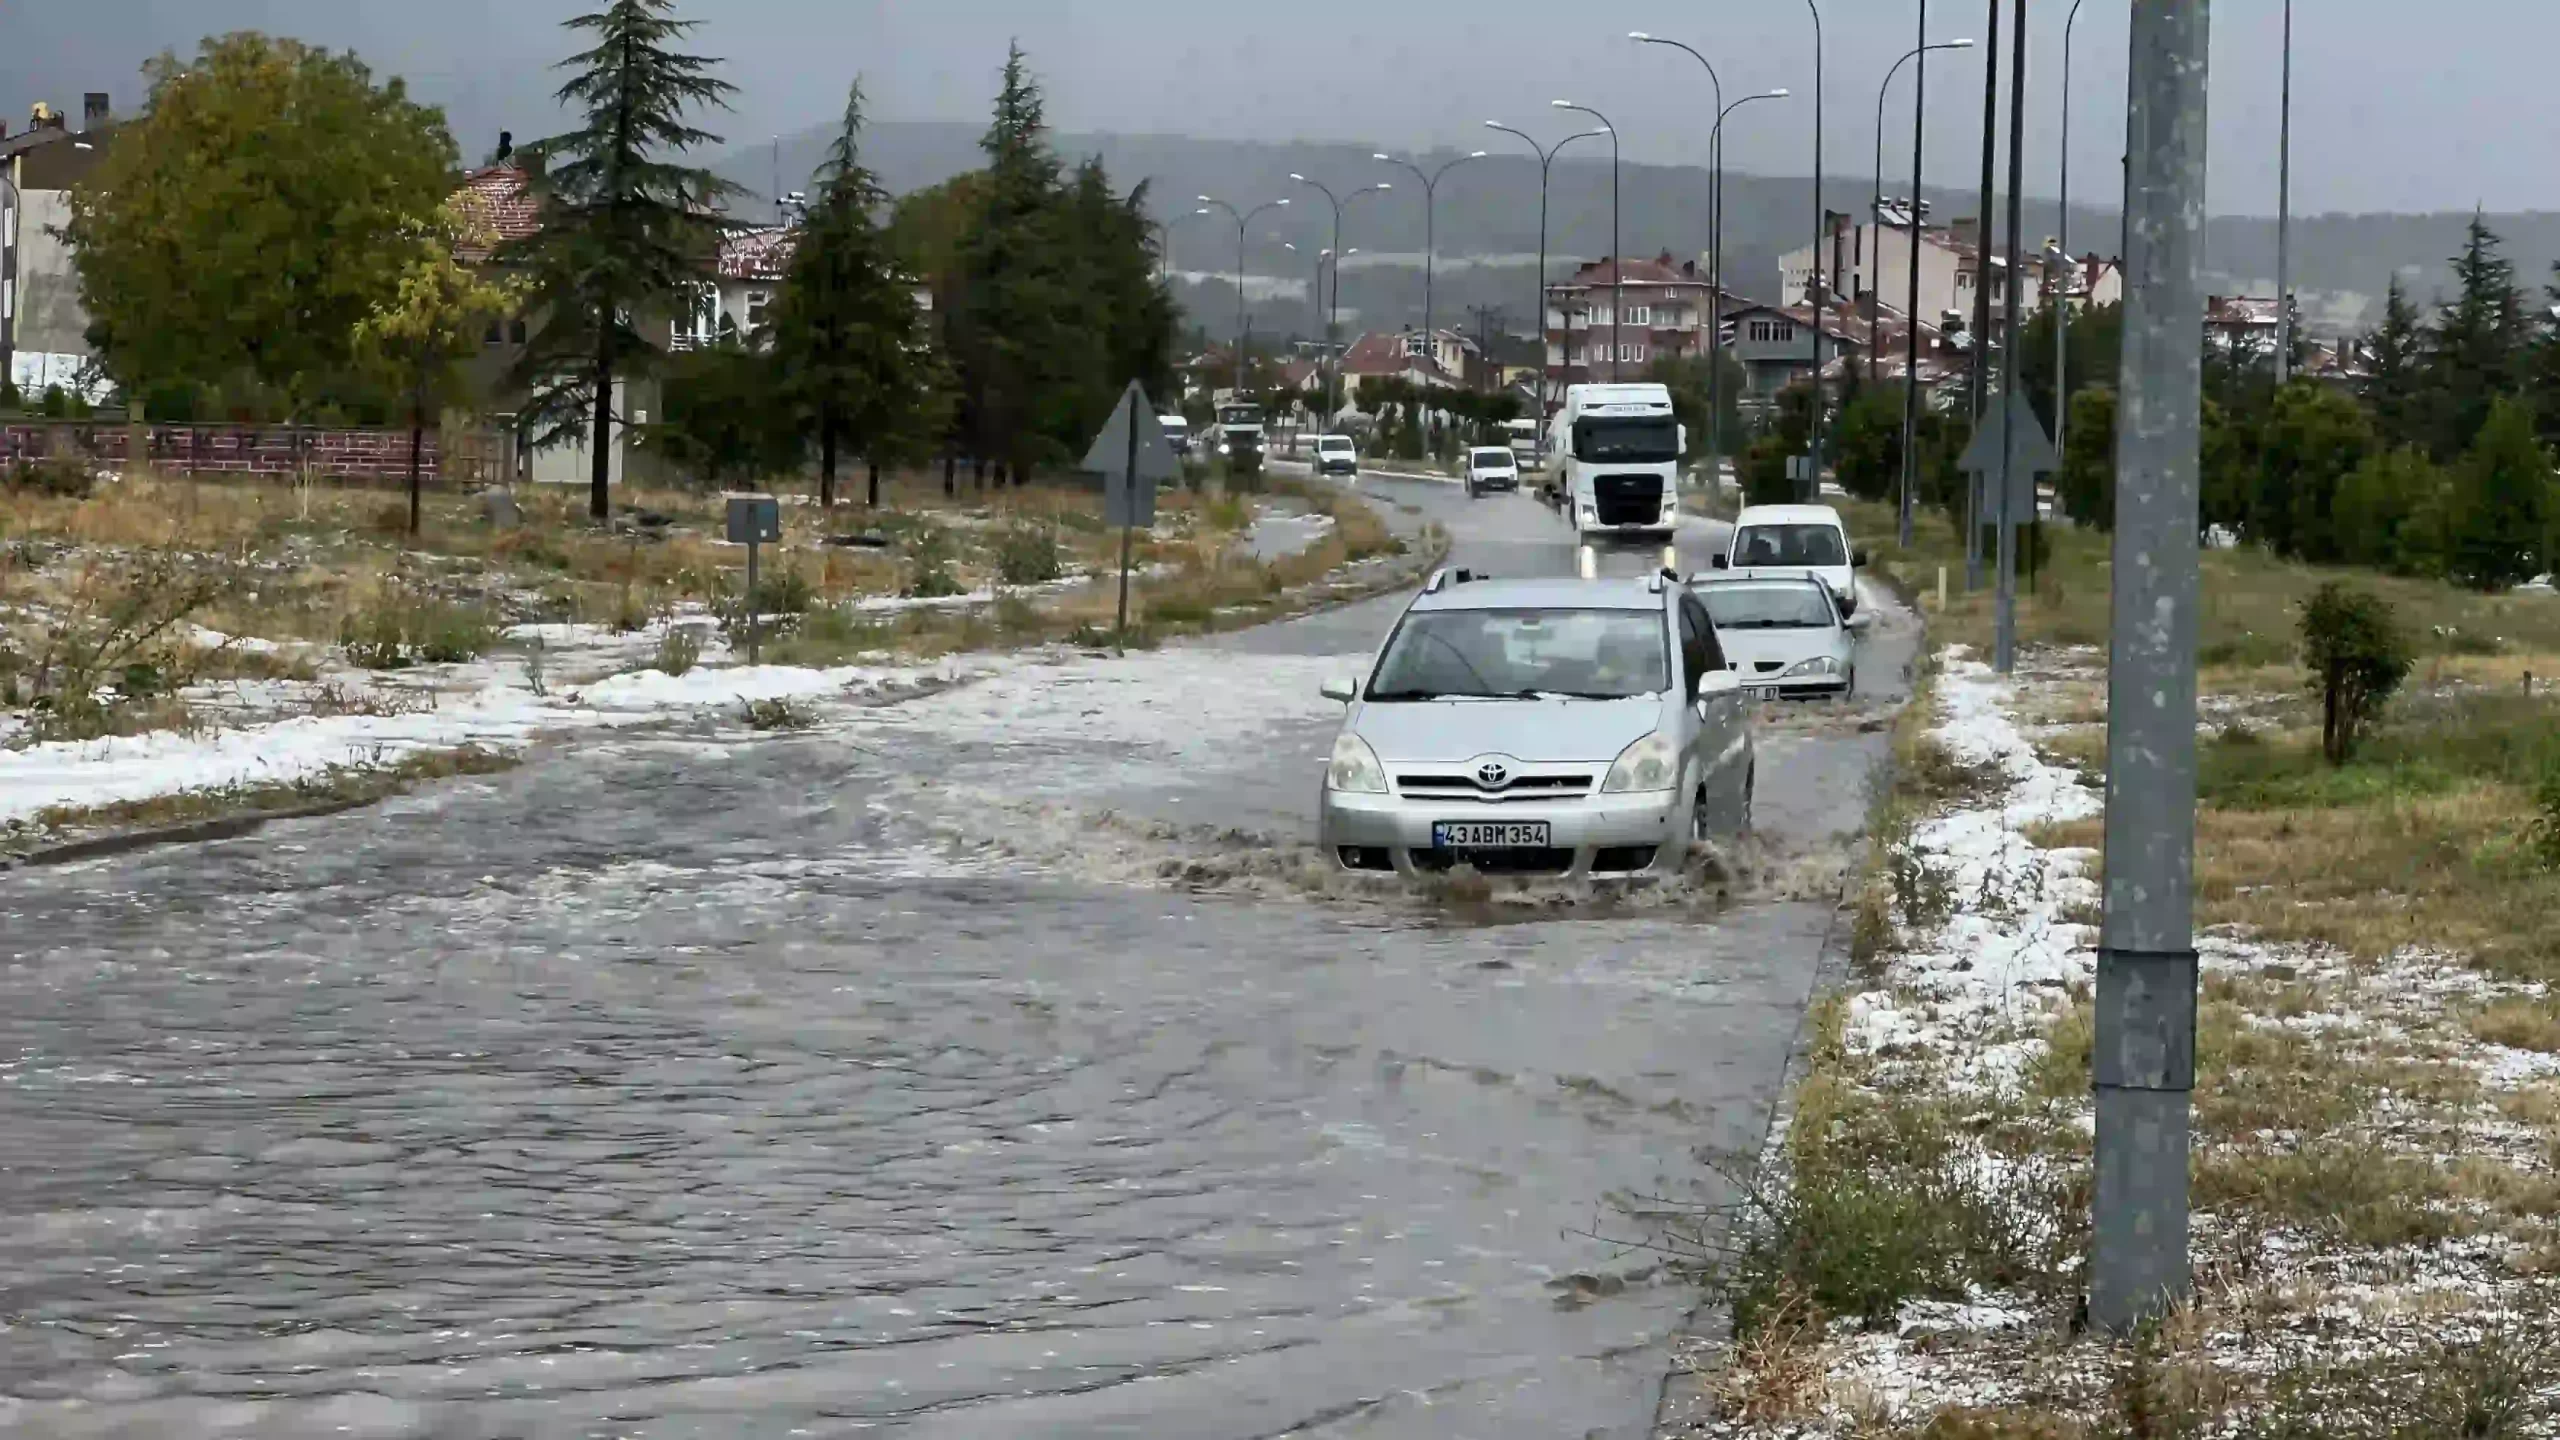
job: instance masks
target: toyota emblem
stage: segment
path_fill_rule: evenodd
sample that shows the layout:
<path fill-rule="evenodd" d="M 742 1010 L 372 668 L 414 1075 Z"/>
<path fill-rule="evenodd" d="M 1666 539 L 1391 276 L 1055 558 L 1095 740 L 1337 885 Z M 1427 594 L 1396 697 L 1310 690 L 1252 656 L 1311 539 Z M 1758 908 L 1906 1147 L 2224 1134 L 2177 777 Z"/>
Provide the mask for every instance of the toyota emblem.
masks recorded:
<path fill-rule="evenodd" d="M 1475 771 L 1475 780 L 1481 788 L 1489 790 L 1501 789 L 1510 782 L 1511 773 L 1507 765 L 1497 760 L 1486 760 L 1478 764 Z"/>

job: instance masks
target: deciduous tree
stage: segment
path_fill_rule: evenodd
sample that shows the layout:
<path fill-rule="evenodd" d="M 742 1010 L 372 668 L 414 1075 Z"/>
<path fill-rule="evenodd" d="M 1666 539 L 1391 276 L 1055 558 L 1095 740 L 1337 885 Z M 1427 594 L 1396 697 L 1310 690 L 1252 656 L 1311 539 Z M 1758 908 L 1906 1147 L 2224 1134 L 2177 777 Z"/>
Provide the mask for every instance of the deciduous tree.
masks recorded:
<path fill-rule="evenodd" d="M 413 535 L 419 531 L 421 506 L 421 455 L 428 416 L 452 402 L 462 391 L 461 361 L 477 347 L 484 325 L 511 313 L 521 304 L 523 287 L 515 277 L 489 278 L 459 258 L 464 247 L 486 250 L 487 236 L 473 234 L 462 212 L 450 203 L 406 242 L 406 256 L 397 273 L 397 291 L 356 326 L 355 337 L 360 354 L 406 400 L 410 431 L 408 530 Z"/>

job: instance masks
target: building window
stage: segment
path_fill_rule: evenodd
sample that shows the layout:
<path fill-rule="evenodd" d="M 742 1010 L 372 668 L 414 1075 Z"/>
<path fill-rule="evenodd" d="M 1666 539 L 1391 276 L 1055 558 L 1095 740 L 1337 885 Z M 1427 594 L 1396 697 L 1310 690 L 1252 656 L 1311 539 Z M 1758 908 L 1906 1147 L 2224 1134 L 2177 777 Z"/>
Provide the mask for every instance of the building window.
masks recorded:
<path fill-rule="evenodd" d="M 1618 362 L 1623 363 L 1643 363 L 1646 358 L 1646 347 L 1639 344 L 1621 344 L 1618 348 Z"/>
<path fill-rule="evenodd" d="M 748 293 L 745 327 L 746 332 L 753 333 L 764 328 L 771 292 L 763 290 L 753 290 Z"/>
<path fill-rule="evenodd" d="M 1633 325 L 1650 325 L 1652 318 L 1651 308 L 1647 306 L 1629 306 L 1626 312 L 1625 323 Z"/>
<path fill-rule="evenodd" d="M 1757 320 L 1750 322 L 1749 333 L 1752 341 L 1768 343 L 1789 343 L 1795 338 L 1792 322 L 1784 321 Z"/>

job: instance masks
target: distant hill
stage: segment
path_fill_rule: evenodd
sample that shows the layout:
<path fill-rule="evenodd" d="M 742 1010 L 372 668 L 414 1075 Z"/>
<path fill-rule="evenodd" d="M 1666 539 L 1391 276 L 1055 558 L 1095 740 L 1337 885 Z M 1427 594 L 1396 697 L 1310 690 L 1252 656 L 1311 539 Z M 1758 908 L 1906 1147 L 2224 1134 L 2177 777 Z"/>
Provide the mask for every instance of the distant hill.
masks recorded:
<path fill-rule="evenodd" d="M 1213 336 L 1233 329 L 1232 280 L 1202 283 L 1235 269 L 1235 228 L 1223 214 L 1193 218 L 1194 195 L 1213 194 L 1244 207 L 1286 197 L 1292 205 L 1259 221 L 1245 261 L 1256 332 L 1311 334 L 1320 328 L 1305 299 L 1314 254 L 1332 243 L 1330 206 L 1288 175 L 1303 172 L 1343 193 L 1381 181 L 1398 184 L 1394 193 L 1363 198 L 1345 211 L 1343 241 L 1357 250 L 1341 281 L 1345 328 L 1420 322 L 1423 301 L 1421 196 L 1409 173 L 1373 161 L 1371 148 L 1337 143 L 1232 141 L 1101 133 L 1057 135 L 1054 148 L 1070 161 L 1098 154 L 1123 190 L 1145 180 L 1156 215 L 1173 218 L 1172 255 L 1184 300 Z M 1531 325 L 1538 218 L 1537 163 L 1510 137 L 1487 133 L 1489 157 L 1454 170 L 1440 185 L 1434 310 L 1441 325 L 1466 326 L 1469 306 L 1497 306 L 1514 329 Z M 2297 216 L 2293 228 L 2295 278 L 2310 328 L 2331 332 L 2369 327 L 2395 271 L 2422 305 L 2453 286 L 2447 258 L 2459 250 L 2468 214 Z M 1727 175 L 1728 278 L 1739 292 L 1775 297 L 1779 255 L 1809 239 L 1815 222 L 1802 178 Z M 1623 250 L 1693 260 L 1707 250 L 1707 173 L 1702 167 L 1626 165 L 1622 179 Z M 875 122 L 866 133 L 866 159 L 895 194 L 928 187 L 979 165 L 978 125 L 946 122 Z M 1586 140 L 1556 165 L 1550 200 L 1550 268 L 1609 252 L 1610 172 L 1605 144 Z M 2222 217 L 2207 224 L 2207 288 L 2218 293 L 2273 293 L 2276 243 L 2272 218 Z M 769 203 L 778 172 L 783 190 L 805 188 L 833 132 L 821 127 L 725 155 L 714 168 Z M 2524 281 L 2539 290 L 2560 260 L 2560 211 L 2490 215 Z M 2115 206 L 2072 206 L 2073 249 L 2117 252 L 2120 220 Z M 1836 173 L 1823 187 L 1832 210 L 1863 211 L 1870 185 Z M 2033 244 L 2054 232 L 2058 209 L 2049 197 L 2025 200 L 2025 234 Z M 1940 220 L 1973 214 L 1975 193 L 1931 186 L 1926 195 Z"/>

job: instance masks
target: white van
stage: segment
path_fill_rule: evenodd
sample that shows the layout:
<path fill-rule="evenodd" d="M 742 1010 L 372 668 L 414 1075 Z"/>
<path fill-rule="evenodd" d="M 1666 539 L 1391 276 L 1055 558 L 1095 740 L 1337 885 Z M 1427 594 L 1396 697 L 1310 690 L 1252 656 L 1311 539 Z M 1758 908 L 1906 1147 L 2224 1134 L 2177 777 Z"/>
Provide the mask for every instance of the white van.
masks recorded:
<path fill-rule="evenodd" d="M 1549 488 L 1572 522 L 1578 542 L 1602 537 L 1666 541 L 1678 527 L 1678 468 L 1686 446 L 1685 428 L 1677 423 L 1669 390 L 1662 384 L 1570 385 L 1550 430 L 1547 458 Z"/>
<path fill-rule="evenodd" d="M 1158 421 L 1169 447 L 1178 456 L 1188 456 L 1191 444 L 1191 432 L 1188 418 L 1179 413 L 1159 415 Z"/>
<path fill-rule="evenodd" d="M 1742 574 L 1815 575 L 1831 591 L 1844 617 L 1854 614 L 1857 604 L 1854 570 L 1867 562 L 1863 551 L 1852 551 L 1843 521 L 1834 507 L 1819 505 L 1765 505 L 1745 507 L 1736 517 L 1728 554 L 1713 558 L 1712 568 Z"/>

